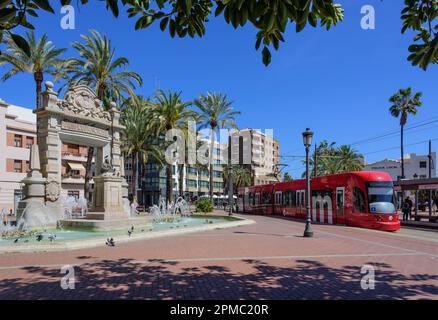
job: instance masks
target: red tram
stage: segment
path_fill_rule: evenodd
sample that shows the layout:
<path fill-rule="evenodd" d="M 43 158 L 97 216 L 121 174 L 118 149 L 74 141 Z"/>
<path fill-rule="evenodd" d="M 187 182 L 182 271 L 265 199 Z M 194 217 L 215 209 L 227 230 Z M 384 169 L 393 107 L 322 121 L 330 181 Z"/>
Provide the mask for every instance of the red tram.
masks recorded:
<path fill-rule="evenodd" d="M 352 172 L 318 177 L 311 180 L 311 207 L 312 221 L 321 223 L 346 225 L 356 227 L 389 231 L 395 231 L 400 229 L 400 223 L 396 209 L 395 197 L 392 179 L 386 172 Z M 295 180 L 273 184 L 248 187 L 239 189 L 237 206 L 239 212 L 266 215 L 283 215 L 302 219 L 306 218 L 305 194 L 306 180 Z"/>

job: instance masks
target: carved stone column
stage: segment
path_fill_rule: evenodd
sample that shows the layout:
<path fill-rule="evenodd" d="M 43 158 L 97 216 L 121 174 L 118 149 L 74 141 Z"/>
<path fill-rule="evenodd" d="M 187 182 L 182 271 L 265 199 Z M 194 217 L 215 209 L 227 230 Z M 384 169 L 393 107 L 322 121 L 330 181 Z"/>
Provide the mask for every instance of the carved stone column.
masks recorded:
<path fill-rule="evenodd" d="M 46 90 L 42 93 L 43 101 L 42 107 L 37 113 L 37 119 L 38 127 L 37 138 L 41 163 L 41 170 L 43 177 L 47 178 L 46 193 L 46 201 L 54 202 L 58 200 L 60 194 L 61 182 L 61 141 L 59 137 L 60 125 L 58 116 L 50 111 L 57 108 L 57 94 L 53 89 L 53 84 L 49 80 L 45 84 Z"/>

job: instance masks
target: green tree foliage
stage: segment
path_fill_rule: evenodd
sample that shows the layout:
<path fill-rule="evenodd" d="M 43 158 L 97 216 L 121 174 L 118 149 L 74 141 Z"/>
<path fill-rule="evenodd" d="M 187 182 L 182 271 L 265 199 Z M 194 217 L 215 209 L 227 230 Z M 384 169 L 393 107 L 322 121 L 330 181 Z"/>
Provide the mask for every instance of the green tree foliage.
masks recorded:
<path fill-rule="evenodd" d="M 135 29 L 143 29 L 157 23 L 162 31 L 168 30 L 171 37 L 202 36 L 206 33 L 206 25 L 211 15 L 222 16 L 226 22 L 236 29 L 249 23 L 257 29 L 255 46 L 258 51 L 263 46 L 261 50 L 263 63 L 267 66 L 271 60 L 271 48 L 278 50 L 280 43 L 285 41 L 284 34 L 288 25 L 293 24 L 296 32 L 302 31 L 307 25 L 324 27 L 328 30 L 342 20 L 344 16 L 344 10 L 341 5 L 328 0 L 156 0 L 104 0 L 108 9 L 118 18 L 121 4 L 126 9 L 129 17 L 136 18 Z M 438 15 L 438 0 L 404 0 L 405 6 L 401 13 L 402 26 L 402 34 L 409 30 L 416 32 L 412 45 L 409 48 L 410 53 L 408 60 L 426 70 L 429 65 L 438 63 L 438 24 L 434 23 Z M 28 17 L 38 17 L 38 10 L 42 9 L 49 12 L 54 12 L 48 0 L 0 0 L 0 42 L 5 31 L 14 29 L 18 26 L 33 29 L 33 25 L 28 21 Z M 12 37 L 19 47 L 30 54 L 28 43 L 24 38 L 11 32 Z M 72 0 L 58 0 L 63 5 L 70 4 Z M 90 0 L 81 0 L 81 4 L 87 4 Z"/>
<path fill-rule="evenodd" d="M 213 205 L 212 200 L 211 200 L 208 198 L 202 197 L 204 198 L 199 198 L 196 202 L 196 212 L 200 212 L 207 213 L 212 212 L 214 208 Z"/>
<path fill-rule="evenodd" d="M 328 29 L 343 19 L 343 8 L 331 0 L 224 0 L 220 1 L 209 0 L 105 0 L 107 8 L 117 17 L 120 11 L 119 6 L 125 7 L 129 17 L 136 17 L 135 29 L 143 29 L 157 23 L 162 31 L 168 30 L 171 37 L 193 37 L 197 36 L 202 37 L 206 31 L 206 25 L 211 15 L 222 16 L 226 22 L 236 29 L 248 23 L 257 29 L 255 46 L 258 51 L 262 45 L 262 61 L 267 66 L 271 60 L 270 48 L 278 50 L 280 43 L 285 41 L 283 36 L 289 24 L 294 24 L 296 32 L 300 32 L 308 25 L 315 27 L 319 25 Z M 54 12 L 48 0 L 0 0 L 0 30 L 10 30 L 20 25 L 29 28 L 34 28 L 27 20 L 28 16 L 38 17 L 38 8 L 50 12 Z M 24 48 L 27 45 L 25 40 L 16 38 Z M 71 0 L 59 0 L 62 5 L 70 4 Z M 81 0 L 81 4 L 87 4 L 90 0 Z"/>
<path fill-rule="evenodd" d="M 168 91 L 167 93 L 161 90 L 156 93 L 154 106 L 152 110 L 153 117 L 157 131 L 157 135 L 164 135 L 168 130 L 175 129 L 184 129 L 184 124 L 186 124 L 187 120 L 196 118 L 197 114 L 192 110 L 189 109 L 191 103 L 182 101 L 181 96 L 181 92 L 176 92 Z M 166 170 L 166 200 L 169 204 L 173 199 L 173 180 L 172 176 L 173 172 L 173 163 L 167 163 Z"/>
<path fill-rule="evenodd" d="M 44 79 L 44 74 L 55 75 L 59 73 L 64 61 L 60 56 L 67 50 L 65 49 L 57 49 L 53 43 L 50 41 L 45 33 L 40 39 L 35 38 L 34 32 L 26 32 L 26 40 L 29 45 L 29 54 L 24 51 L 14 40 L 9 34 L 4 40 L 6 44 L 6 50 L 0 56 L 0 66 L 8 66 L 11 68 L 0 78 L 3 82 L 19 73 L 24 72 L 32 74 L 34 78 L 36 86 L 36 110 L 40 110 L 41 100 L 41 86 Z"/>
<path fill-rule="evenodd" d="M 224 166 L 224 169 L 222 174 L 224 183 L 227 187 L 228 183 L 228 179 L 230 171 L 230 169 L 232 170 L 233 180 L 233 189 L 234 193 L 237 193 L 238 188 L 250 186 L 252 183 L 251 171 L 247 168 L 243 166 L 235 165 L 231 167 L 230 165 L 226 165 L 228 166 Z"/>
<path fill-rule="evenodd" d="M 121 148 L 124 153 L 131 156 L 132 172 L 131 191 L 135 197 L 136 196 L 138 187 L 137 172 L 138 163 L 146 164 L 150 156 L 157 162 L 161 164 L 163 157 L 163 151 L 158 146 L 153 144 L 152 141 L 155 136 L 150 128 L 152 124 L 152 106 L 149 99 L 145 99 L 139 95 L 135 95 L 126 100 L 122 106 L 121 115 L 121 124 L 125 127 L 122 132 L 121 139 Z"/>
<path fill-rule="evenodd" d="M 321 176 L 345 172 L 360 171 L 364 169 L 364 157 L 350 146 L 344 145 L 337 147 L 335 142 L 330 143 L 325 140 L 318 145 L 316 149 L 317 161 L 317 172 L 318 176 Z M 315 153 L 314 151 L 310 158 L 310 168 L 312 176 L 314 176 L 314 165 Z M 302 177 L 305 177 L 306 172 L 303 172 Z"/>
<path fill-rule="evenodd" d="M 438 0 L 405 0 L 405 7 L 402 12 L 402 22 L 403 20 L 402 34 L 409 30 L 416 32 L 414 39 L 414 44 L 409 46 L 410 55 L 409 55 L 408 59 L 414 66 L 418 66 L 425 70 L 427 69 L 430 64 L 438 64 L 438 23 L 434 22 L 438 15 Z"/>
<path fill-rule="evenodd" d="M 283 182 L 292 181 L 293 179 L 288 172 L 285 172 L 283 178 Z"/>

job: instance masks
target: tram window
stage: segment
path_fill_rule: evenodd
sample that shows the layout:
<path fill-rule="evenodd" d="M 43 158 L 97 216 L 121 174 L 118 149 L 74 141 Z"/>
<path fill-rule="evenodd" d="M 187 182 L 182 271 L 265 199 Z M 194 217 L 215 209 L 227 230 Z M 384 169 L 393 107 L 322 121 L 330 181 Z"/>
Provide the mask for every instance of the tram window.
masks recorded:
<path fill-rule="evenodd" d="M 365 200 L 364 194 L 362 190 L 357 187 L 354 187 L 353 193 L 354 199 L 354 210 L 357 212 L 364 212 L 366 211 Z"/>
<path fill-rule="evenodd" d="M 249 193 L 249 203 L 250 205 L 254 205 L 254 193 Z"/>
<path fill-rule="evenodd" d="M 264 193 L 262 194 L 263 204 L 271 204 L 272 200 L 272 198 L 271 193 Z"/>
<path fill-rule="evenodd" d="M 276 199 L 275 197 L 275 204 L 279 205 L 282 204 L 282 194 L 281 192 L 277 192 L 275 195 Z"/>
<path fill-rule="evenodd" d="M 342 190 L 337 190 L 336 197 L 337 195 L 336 202 L 337 209 L 340 209 L 344 207 L 344 191 Z"/>
<path fill-rule="evenodd" d="M 296 207 L 296 191 L 290 191 L 290 207 Z"/>
<path fill-rule="evenodd" d="M 290 199 L 289 201 L 290 195 L 289 191 L 284 191 L 286 192 L 282 193 L 282 205 L 284 206 L 288 206 Z"/>
<path fill-rule="evenodd" d="M 260 203 L 260 193 L 256 193 L 255 196 L 254 205 L 259 205 Z"/>

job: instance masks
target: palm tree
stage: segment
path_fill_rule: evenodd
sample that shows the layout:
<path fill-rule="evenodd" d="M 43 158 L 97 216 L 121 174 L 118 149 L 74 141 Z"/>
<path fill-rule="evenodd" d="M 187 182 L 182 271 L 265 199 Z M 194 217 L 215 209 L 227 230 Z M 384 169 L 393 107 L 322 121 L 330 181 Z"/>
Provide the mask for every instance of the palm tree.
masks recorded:
<path fill-rule="evenodd" d="M 152 132 L 148 126 L 151 122 L 152 110 L 150 99 L 145 100 L 141 95 L 134 95 L 122 105 L 121 122 L 126 128 L 122 131 L 122 151 L 131 156 L 132 172 L 131 191 L 134 197 L 136 197 L 138 189 L 137 170 L 139 162 L 145 164 L 148 160 L 149 156 L 153 157 L 155 161 L 161 161 L 162 157 L 162 153 L 160 148 L 150 142 L 153 137 Z"/>
<path fill-rule="evenodd" d="M 227 185 L 228 183 L 229 172 L 231 168 L 233 175 L 233 191 L 237 191 L 238 188 L 250 186 L 252 181 L 251 173 L 249 169 L 244 167 L 240 165 L 230 166 L 232 165 L 226 165 L 228 166 L 224 166 L 223 177 L 224 184 Z"/>
<path fill-rule="evenodd" d="M 233 101 L 229 101 L 226 95 L 223 95 L 219 93 L 207 93 L 207 95 L 202 95 L 194 101 L 195 106 L 197 106 L 199 110 L 199 118 L 201 122 L 201 128 L 211 128 L 210 139 L 210 146 L 209 154 L 210 172 L 209 191 L 210 199 L 213 200 L 213 160 L 214 138 L 217 129 L 228 128 L 237 128 L 236 123 L 235 116 L 240 115 L 240 111 L 233 111 Z"/>
<path fill-rule="evenodd" d="M 415 115 L 418 111 L 418 107 L 422 105 L 421 98 L 423 93 L 418 92 L 412 95 L 412 88 L 408 87 L 407 89 L 401 89 L 388 100 L 392 104 L 389 110 L 392 116 L 397 118 L 400 117 L 401 139 L 401 176 L 402 180 L 405 177 L 404 172 L 404 127 L 407 122 L 408 114 Z"/>
<path fill-rule="evenodd" d="M 319 175 L 324 175 L 335 174 L 344 172 L 361 171 L 364 167 L 364 159 L 363 155 L 359 153 L 348 145 L 343 145 L 339 147 L 335 147 L 335 141 L 329 144 L 327 141 L 323 141 L 317 148 L 316 150 L 318 161 L 317 170 Z M 304 178 L 307 172 L 303 172 L 302 177 Z"/>
<path fill-rule="evenodd" d="M 13 40 L 9 35 L 3 40 L 6 45 L 6 50 L 0 53 L 0 66 L 9 64 L 11 67 L 1 78 L 2 82 L 21 72 L 27 72 L 33 74 L 36 85 L 36 110 L 39 110 L 41 106 L 41 87 L 44 80 L 44 74 L 57 75 L 64 61 L 59 55 L 63 54 L 67 49 L 56 49 L 55 45 L 49 40 L 45 33 L 40 39 L 36 39 L 33 31 L 26 33 L 27 41 L 29 43 L 30 51 L 30 55 L 26 54 Z"/>
<path fill-rule="evenodd" d="M 76 42 L 72 43 L 72 47 L 78 51 L 80 58 L 76 58 L 70 59 L 64 64 L 65 72 L 70 74 L 70 78 L 69 85 L 73 85 L 84 84 L 94 88 L 98 99 L 103 100 L 108 96 L 116 97 L 117 100 L 122 100 L 122 93 L 134 95 L 132 90 L 138 85 L 142 86 L 142 79 L 139 74 L 125 69 L 129 62 L 127 58 L 123 57 L 115 58 L 115 50 L 112 46 L 110 40 L 105 36 L 102 37 L 96 30 L 90 30 L 90 36 L 86 35 L 81 35 L 85 43 Z M 85 197 L 88 199 L 91 168 L 94 151 L 94 147 L 89 147 L 86 168 L 84 190 Z"/>
<path fill-rule="evenodd" d="M 184 128 L 184 124 L 188 119 L 195 118 L 197 116 L 195 112 L 189 109 L 191 102 L 183 102 L 181 99 L 181 92 L 176 93 L 169 90 L 166 94 L 163 90 L 159 90 L 156 95 L 156 102 L 152 110 L 153 117 L 156 124 L 156 129 L 158 134 L 165 134 L 168 130 L 175 129 L 180 129 Z M 173 200 L 173 180 L 172 176 L 173 172 L 173 163 L 167 163 L 166 168 L 166 202 L 169 203 Z"/>
<path fill-rule="evenodd" d="M 337 161 L 340 165 L 340 172 L 346 172 L 359 171 L 363 170 L 364 166 L 364 159 L 363 155 L 359 153 L 348 145 L 341 145 L 337 150 L 336 155 L 333 159 L 333 161 Z"/>

